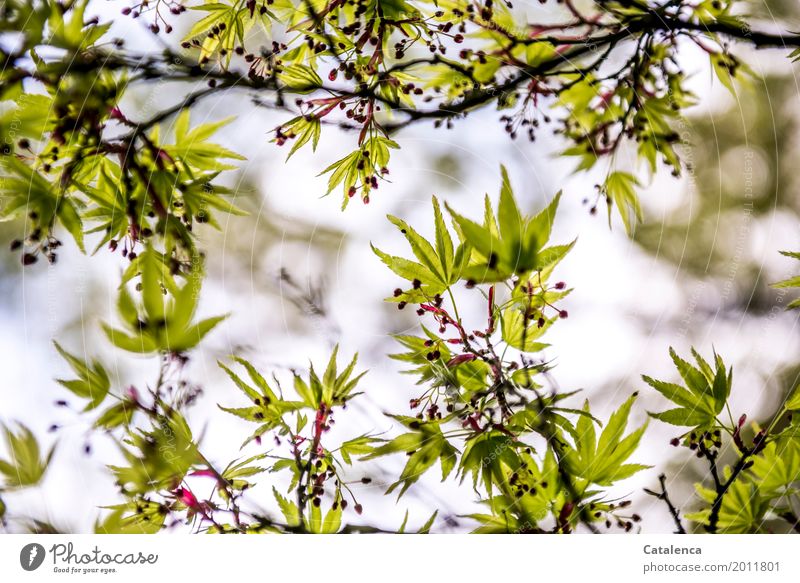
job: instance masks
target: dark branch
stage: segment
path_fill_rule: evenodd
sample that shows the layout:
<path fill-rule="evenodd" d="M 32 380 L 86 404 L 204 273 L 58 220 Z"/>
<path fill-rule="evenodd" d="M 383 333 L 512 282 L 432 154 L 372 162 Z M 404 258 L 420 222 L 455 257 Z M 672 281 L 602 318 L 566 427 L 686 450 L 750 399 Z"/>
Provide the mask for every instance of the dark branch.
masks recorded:
<path fill-rule="evenodd" d="M 660 488 L 661 488 L 660 492 L 656 492 L 645 488 L 644 491 L 648 494 L 664 501 L 667 506 L 676 528 L 675 534 L 687 534 L 682 522 L 679 509 L 673 504 L 669 497 L 666 485 L 666 475 L 662 474 L 659 477 Z"/>

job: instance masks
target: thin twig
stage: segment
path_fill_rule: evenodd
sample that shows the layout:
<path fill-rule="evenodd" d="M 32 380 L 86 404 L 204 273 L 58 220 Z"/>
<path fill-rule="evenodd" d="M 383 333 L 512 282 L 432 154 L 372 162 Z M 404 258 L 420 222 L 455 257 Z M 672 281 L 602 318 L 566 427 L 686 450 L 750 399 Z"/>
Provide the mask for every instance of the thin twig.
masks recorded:
<path fill-rule="evenodd" d="M 682 522 L 679 509 L 673 504 L 669 497 L 666 485 L 666 475 L 662 473 L 659 477 L 659 481 L 661 490 L 659 493 L 646 488 L 643 490 L 648 494 L 664 501 L 667 506 L 676 528 L 675 534 L 688 534 Z"/>

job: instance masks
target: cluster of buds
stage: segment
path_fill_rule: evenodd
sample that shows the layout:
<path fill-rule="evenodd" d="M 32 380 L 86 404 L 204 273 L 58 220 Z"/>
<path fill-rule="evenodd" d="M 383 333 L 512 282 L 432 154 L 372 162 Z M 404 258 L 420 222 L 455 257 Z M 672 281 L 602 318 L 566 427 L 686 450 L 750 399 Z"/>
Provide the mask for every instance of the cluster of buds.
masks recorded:
<path fill-rule="evenodd" d="M 174 16 L 180 15 L 187 10 L 185 6 L 179 2 L 174 0 L 157 0 L 154 3 L 149 0 L 142 0 L 141 2 L 129 7 L 124 7 L 121 11 L 122 14 L 136 19 L 150 11 L 154 12 L 153 21 L 149 26 L 150 31 L 154 34 L 158 34 L 163 26 L 164 32 L 168 34 L 172 32 L 173 28 L 161 13 L 162 6 L 167 8 L 170 14 Z"/>
<path fill-rule="evenodd" d="M 629 515 L 620 511 L 630 507 L 632 501 L 626 500 L 616 504 L 612 503 L 607 505 L 607 509 L 601 509 L 593 503 L 590 503 L 588 507 L 594 518 L 601 519 L 605 515 L 605 526 L 608 530 L 614 525 L 618 528 L 626 532 L 630 532 L 633 528 L 635 523 L 641 522 L 641 515 L 634 513 Z"/>
<path fill-rule="evenodd" d="M 500 120 L 504 125 L 504 131 L 508 134 L 511 139 L 516 139 L 520 130 L 524 130 L 526 133 L 530 142 L 536 141 L 536 130 L 540 124 L 539 119 L 530 119 L 520 114 L 512 116 L 507 115 L 501 116 Z"/>
<path fill-rule="evenodd" d="M 424 412 L 420 412 L 416 415 L 417 419 L 422 420 L 426 417 L 431 421 L 437 420 L 441 420 L 443 416 L 439 406 L 437 403 L 434 402 L 427 406 Z M 420 401 L 416 399 L 411 400 L 412 409 L 418 407 L 420 403 Z M 417 429 L 420 425 L 415 423 Z"/>
<path fill-rule="evenodd" d="M 744 442 L 741 436 L 741 431 L 746 421 L 746 415 L 742 414 L 739 419 L 732 435 L 733 440 L 740 452 L 744 454 L 754 455 L 762 451 L 767 443 L 767 433 L 765 429 L 760 429 L 753 438 L 751 446 L 748 447 Z"/>
<path fill-rule="evenodd" d="M 539 481 L 534 475 L 532 471 L 524 461 L 517 470 L 511 473 L 508 479 L 508 483 L 515 498 L 521 498 L 525 495 L 535 496 L 538 492 L 537 488 L 548 489 L 548 481 Z"/>
<path fill-rule="evenodd" d="M 21 251 L 21 263 L 25 266 L 33 265 L 37 262 L 40 255 L 44 256 L 50 264 L 54 264 L 57 260 L 57 255 L 56 251 L 63 243 L 51 235 L 43 236 L 42 231 L 40 227 L 35 227 L 25 239 L 16 239 L 11 242 L 10 249 L 12 252 Z M 32 221 L 36 221 L 38 218 L 35 212 L 28 213 Z"/>
<path fill-rule="evenodd" d="M 313 505 L 317 507 L 321 506 L 322 499 L 325 494 L 325 484 L 330 480 L 334 480 L 334 483 L 338 490 L 339 483 L 334 469 L 329 465 L 325 459 L 316 459 L 311 470 L 309 481 L 308 495 Z M 338 495 L 335 501 L 338 501 Z"/>
<path fill-rule="evenodd" d="M 559 318 L 564 319 L 568 318 L 569 314 L 567 310 L 561 309 L 547 301 L 545 294 L 552 291 L 562 291 L 566 289 L 566 283 L 563 281 L 558 281 L 553 286 L 544 287 L 540 282 L 537 287 L 532 280 L 520 286 L 521 291 L 527 295 L 530 301 L 529 304 L 533 303 L 534 298 L 540 301 L 542 305 L 541 310 L 535 309 L 531 304 L 524 314 L 526 321 L 536 320 L 538 328 L 543 327 L 546 323 L 544 310 L 549 308 L 555 312 Z"/>
<path fill-rule="evenodd" d="M 551 89 L 537 79 L 533 79 L 528 84 L 521 104 L 513 114 L 501 116 L 500 120 L 504 125 L 504 130 L 512 140 L 517 138 L 519 132 L 525 132 L 530 142 L 534 142 L 536 138 L 536 132 L 542 123 L 547 124 L 551 122 L 551 117 L 541 112 L 539 101 L 540 96 L 548 96 L 554 93 Z M 519 97 L 518 93 L 507 95 L 500 95 L 499 104 L 505 106 L 512 107 Z"/>
<path fill-rule="evenodd" d="M 696 432 L 692 432 L 685 436 L 685 444 L 690 450 L 695 451 L 698 458 L 704 457 L 709 453 L 718 450 L 722 447 L 721 436 L 721 431 L 718 429 L 711 431 L 707 431 L 700 433 Z M 676 437 L 669 442 L 676 447 L 680 444 L 680 439 Z"/>

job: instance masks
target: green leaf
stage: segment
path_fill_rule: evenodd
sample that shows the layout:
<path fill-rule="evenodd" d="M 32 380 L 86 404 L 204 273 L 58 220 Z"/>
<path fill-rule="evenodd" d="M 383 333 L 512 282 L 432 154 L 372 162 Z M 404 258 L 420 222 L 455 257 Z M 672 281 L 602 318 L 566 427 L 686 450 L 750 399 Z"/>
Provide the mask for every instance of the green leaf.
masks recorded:
<path fill-rule="evenodd" d="M 436 247 L 436 253 L 438 257 L 444 282 L 452 283 L 458 280 L 459 273 L 454 273 L 454 249 L 452 239 L 444 221 L 439 203 L 435 195 L 432 199 L 434 211 Z"/>
<path fill-rule="evenodd" d="M 441 460 L 443 471 L 446 477 L 445 470 L 453 465 L 456 449 L 447 441 L 437 423 L 430 422 L 426 423 L 412 418 L 407 424 L 415 431 L 403 434 L 378 447 L 374 448 L 372 452 L 360 459 L 368 460 L 395 453 L 402 452 L 409 454 L 408 460 L 397 481 L 388 488 L 387 495 L 402 485 L 398 494 L 398 499 L 427 471 L 434 465 L 437 460 Z M 404 419 L 399 417 L 395 419 Z"/>
<path fill-rule="evenodd" d="M 795 288 L 800 287 L 800 276 L 796 276 L 770 285 L 776 288 Z M 787 310 L 797 309 L 800 305 L 800 297 L 788 303 L 786 307 Z M 800 259 L 800 252 L 795 252 L 781 251 L 781 254 L 796 259 Z"/>
<path fill-rule="evenodd" d="M 631 237 L 634 233 L 636 224 L 643 219 L 642 209 L 635 188 L 640 185 L 635 176 L 625 172 L 616 171 L 609 174 L 606 179 L 604 186 L 604 191 L 608 198 L 609 227 L 611 223 L 611 209 L 615 204 L 623 221 L 626 231 Z"/>
<path fill-rule="evenodd" d="M 287 88 L 299 93 L 303 93 L 310 92 L 322 86 L 322 80 L 313 68 L 303 64 L 295 64 L 284 68 L 278 75 L 278 78 Z"/>
<path fill-rule="evenodd" d="M 540 258 L 540 253 L 548 242 L 560 198 L 560 192 L 544 210 L 534 217 L 523 217 L 514 198 L 505 168 L 501 168 L 502 182 L 497 217 L 493 214 L 487 197 L 485 205 L 484 221 L 483 226 L 464 217 L 447 207 L 463 241 L 469 244 L 473 251 L 470 262 L 460 277 L 479 283 L 505 281 L 515 274 L 525 277 L 536 269 L 541 269 L 558 261 L 560 252 L 564 255 L 568 250 L 548 251 L 548 256 Z"/>
<path fill-rule="evenodd" d="M 280 494 L 274 486 L 273 488 L 273 494 L 286 521 L 288 526 L 293 527 L 299 526 L 301 522 L 299 510 L 296 504 L 292 503 Z"/>
<path fill-rule="evenodd" d="M 530 220 L 526 230 L 526 238 L 529 240 L 528 245 L 538 251 L 543 248 L 550 238 L 553 224 L 555 219 L 562 194 L 560 190 L 542 211 Z M 541 264 L 545 260 L 540 260 Z M 543 268 L 543 265 L 538 268 Z"/>
<path fill-rule="evenodd" d="M 402 278 L 412 282 L 416 280 L 424 282 L 427 288 L 431 289 L 440 290 L 433 293 L 439 293 L 444 290 L 443 284 L 431 272 L 428 268 L 421 264 L 401 257 L 391 256 L 383 252 L 371 245 L 373 252 L 395 273 Z"/>
<path fill-rule="evenodd" d="M 417 532 L 417 534 L 429 534 L 432 527 L 438 514 L 438 510 L 436 510 L 430 517 L 426 522 Z"/>
<path fill-rule="evenodd" d="M 73 201 L 63 196 L 58 208 L 57 215 L 61 223 L 73 238 L 82 252 L 85 252 L 83 237 L 83 228 L 82 221 Z"/>
<path fill-rule="evenodd" d="M 616 481 L 626 478 L 647 467 L 640 464 L 629 464 L 625 463 L 636 450 L 646 429 L 646 424 L 624 436 L 632 405 L 638 395 L 634 394 L 617 410 L 612 414 L 596 442 L 593 423 L 591 419 L 588 401 L 584 403 L 583 414 L 579 418 L 576 426 L 575 449 L 565 452 L 565 457 L 570 468 L 575 474 L 588 482 L 604 486 L 610 486 Z"/>
<path fill-rule="evenodd" d="M 129 425 L 136 410 L 136 404 L 128 400 L 123 400 L 105 410 L 95 422 L 94 426 L 108 431 L 124 425 Z"/>
<path fill-rule="evenodd" d="M 99 406 L 104 401 L 110 390 L 110 380 L 108 374 L 100 362 L 96 361 L 89 364 L 88 360 L 82 360 L 66 352 L 55 340 L 54 345 L 59 353 L 69 364 L 78 379 L 72 380 L 57 379 L 57 382 L 80 398 L 88 400 L 85 411 L 91 410 Z"/>
<path fill-rule="evenodd" d="M 772 287 L 781 288 L 800 287 L 800 276 L 794 276 L 794 277 L 772 284 Z"/>
<path fill-rule="evenodd" d="M 503 270 L 500 264 L 500 255 L 503 251 L 503 246 L 497 236 L 492 233 L 490 228 L 486 228 L 458 214 L 448 206 L 448 210 L 459 229 L 464 239 L 478 255 L 478 260 L 461 276 L 480 283 L 506 280 L 514 272 Z"/>
<path fill-rule="evenodd" d="M 315 152 L 321 133 L 321 121 L 317 117 L 311 116 L 298 116 L 282 125 L 280 129 L 285 139 L 293 139 L 294 143 L 287 156 L 287 160 L 298 150 L 311 140 L 312 148 Z"/>
<path fill-rule="evenodd" d="M 698 410 L 694 410 L 683 408 L 676 408 L 661 412 L 648 412 L 650 416 L 666 423 L 679 426 L 704 426 L 713 422 L 713 417 L 710 417 L 708 414 Z"/>
<path fill-rule="evenodd" d="M 737 62 L 733 57 L 725 53 L 715 53 L 710 53 L 710 60 L 714 73 L 723 85 L 735 98 L 739 99 L 734 84 L 734 77 L 731 65 Z"/>
<path fill-rule="evenodd" d="M 457 265 L 453 247 L 453 241 L 443 219 L 438 199 L 432 198 L 436 234 L 435 239 L 435 247 L 402 219 L 389 215 L 389 221 L 396 226 L 405 237 L 418 262 L 385 254 L 373 246 L 372 250 L 394 272 L 401 277 L 413 283 L 414 288 L 387 300 L 392 301 L 410 301 L 416 303 L 421 303 L 431 296 L 441 293 L 458 280 L 466 260 L 461 254 Z"/>
<path fill-rule="evenodd" d="M 216 316 L 196 322 L 192 321 L 197 307 L 202 281 L 202 262 L 198 256 L 192 260 L 192 270 L 183 286 L 178 287 L 165 265 L 163 255 L 148 247 L 137 259 L 141 272 L 141 307 L 137 306 L 126 289 L 121 287 L 117 306 L 122 320 L 128 330 L 119 330 L 104 323 L 103 328 L 111 342 L 117 347 L 130 352 L 143 353 L 161 352 L 182 353 L 194 347 L 228 315 Z"/>
<path fill-rule="evenodd" d="M 670 355 L 679 373 L 686 384 L 687 388 L 696 395 L 701 396 L 706 395 L 710 393 L 709 383 L 701 371 L 679 357 L 673 348 L 670 348 Z"/>
<path fill-rule="evenodd" d="M 759 533 L 763 531 L 765 523 L 765 516 L 769 508 L 767 501 L 759 493 L 757 485 L 745 480 L 736 479 L 728 489 L 722 499 L 719 512 L 717 526 L 717 532 L 727 534 Z M 710 507 L 693 513 L 687 513 L 684 518 L 702 524 L 708 524 L 711 511 Z M 704 487 L 700 484 L 696 484 L 696 490 L 702 499 L 711 504 L 717 495 L 714 491 Z M 730 471 L 727 467 L 723 479 L 729 477 Z"/>
<path fill-rule="evenodd" d="M 0 458 L 0 474 L 5 478 L 5 487 L 14 489 L 34 486 L 40 483 L 47 469 L 55 448 L 51 448 L 49 452 L 42 457 L 39 444 L 31 430 L 22 424 L 18 424 L 17 432 L 13 431 L 4 425 L 0 425 L 4 436 L 7 450 L 11 458 L 7 461 Z"/>
<path fill-rule="evenodd" d="M 322 524 L 321 533 L 324 534 L 335 534 L 340 530 L 342 519 L 342 510 L 339 504 L 335 508 L 331 507 L 331 509 L 326 513 L 325 518 Z"/>
<path fill-rule="evenodd" d="M 267 468 L 257 465 L 252 463 L 265 459 L 268 454 L 260 453 L 249 457 L 243 460 L 232 462 L 228 466 L 222 473 L 223 478 L 229 481 L 250 477 L 267 471 Z"/>
<path fill-rule="evenodd" d="M 167 406 L 168 410 L 152 419 L 152 428 L 128 433 L 127 439 L 119 444 L 124 463 L 109 466 L 117 484 L 127 492 L 144 495 L 150 492 L 166 489 L 174 489 L 176 484 L 180 484 L 194 464 L 200 460 L 194 438 L 186 420 L 178 411 Z"/>
<path fill-rule="evenodd" d="M 645 375 L 642 375 L 643 380 L 669 400 L 677 404 L 690 409 L 698 408 L 703 400 L 698 399 L 695 395 L 678 385 L 657 380 Z"/>
<path fill-rule="evenodd" d="M 136 497 L 122 504 L 106 507 L 112 511 L 102 522 L 96 521 L 94 528 L 95 534 L 154 534 L 160 530 L 167 515 L 159 502 L 148 500 L 142 497 Z"/>
<path fill-rule="evenodd" d="M 784 408 L 789 411 L 796 411 L 800 410 L 800 385 L 798 385 L 792 392 L 784 404 Z"/>
<path fill-rule="evenodd" d="M 540 351 L 549 346 L 549 344 L 543 343 L 537 341 L 549 328 L 557 318 L 546 318 L 543 326 L 539 326 L 536 317 L 526 317 L 526 307 L 511 306 L 502 312 L 501 327 L 503 340 L 509 345 L 522 351 L 531 353 Z"/>
<path fill-rule="evenodd" d="M 521 252 L 521 243 L 525 235 L 523 220 L 516 203 L 511 187 L 507 171 L 505 166 L 501 166 L 502 180 L 498 208 L 497 219 L 500 235 L 505 245 L 509 247 L 510 253 L 512 257 L 512 261 L 517 261 Z"/>
<path fill-rule="evenodd" d="M 671 383 L 662 382 L 644 375 L 643 380 L 679 407 L 659 413 L 650 412 L 650 416 L 670 424 L 682 426 L 708 427 L 716 424 L 716 417 L 724 408 L 730 393 L 732 382 L 732 370 L 726 370 L 722 357 L 715 354 L 714 368 L 693 348 L 692 353 L 697 363 L 697 368 L 683 359 L 670 347 L 670 355 L 679 373 L 685 384 L 685 388 Z"/>
<path fill-rule="evenodd" d="M 576 426 L 576 450 L 580 458 L 584 460 L 591 460 L 595 457 L 597 444 L 596 443 L 596 434 L 594 426 L 594 422 L 590 414 L 589 402 L 586 398 L 582 410 L 584 414 L 579 416 Z"/>
<path fill-rule="evenodd" d="M 255 402 L 261 403 L 263 395 L 245 383 L 243 380 L 224 364 L 218 361 L 218 366 L 224 370 L 229 377 L 246 396 L 251 400 Z"/>
<path fill-rule="evenodd" d="M 378 438 L 373 437 L 368 434 L 365 434 L 358 437 L 343 442 L 338 451 L 346 464 L 352 465 L 352 456 L 357 456 L 366 455 L 374 450 L 374 444 L 380 441 Z"/>
<path fill-rule="evenodd" d="M 712 395 L 717 406 L 715 413 L 719 414 L 722 410 L 729 396 L 731 388 L 732 371 L 726 372 L 725 366 L 720 357 L 715 354 L 716 370 L 712 385 Z"/>
<path fill-rule="evenodd" d="M 536 269 L 541 270 L 551 269 L 561 261 L 573 248 L 577 240 L 577 238 L 570 243 L 565 245 L 556 245 L 544 248 L 539 253 L 537 257 L 537 262 Z"/>
<path fill-rule="evenodd" d="M 517 449 L 517 445 L 511 437 L 499 431 L 492 430 L 469 437 L 465 445 L 459 467 L 460 476 L 462 483 L 468 474 L 472 476 L 473 488 L 477 489 L 478 480 L 481 481 L 486 493 L 491 496 L 494 484 L 506 482 L 506 469 L 517 469 L 521 463 Z"/>

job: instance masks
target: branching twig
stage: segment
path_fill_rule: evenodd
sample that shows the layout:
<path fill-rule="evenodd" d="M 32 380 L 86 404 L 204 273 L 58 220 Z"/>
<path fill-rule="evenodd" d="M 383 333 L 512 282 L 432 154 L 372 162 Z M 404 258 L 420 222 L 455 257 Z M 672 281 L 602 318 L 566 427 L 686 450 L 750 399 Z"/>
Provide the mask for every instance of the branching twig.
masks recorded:
<path fill-rule="evenodd" d="M 662 473 L 659 477 L 660 488 L 660 492 L 656 492 L 646 488 L 643 490 L 648 494 L 664 501 L 667 506 L 676 528 L 675 534 L 688 534 L 682 522 L 679 509 L 673 504 L 669 497 L 666 485 L 666 475 Z"/>

